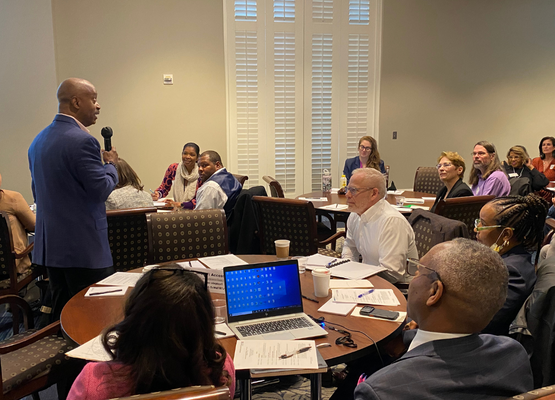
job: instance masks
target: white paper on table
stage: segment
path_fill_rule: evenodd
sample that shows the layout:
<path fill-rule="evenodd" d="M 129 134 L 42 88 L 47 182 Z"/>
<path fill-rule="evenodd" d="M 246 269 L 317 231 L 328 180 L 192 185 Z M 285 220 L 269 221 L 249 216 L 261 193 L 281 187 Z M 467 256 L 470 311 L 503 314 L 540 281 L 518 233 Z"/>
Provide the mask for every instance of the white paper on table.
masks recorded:
<path fill-rule="evenodd" d="M 436 197 L 422 197 L 423 200 L 428 201 L 435 201 L 436 199 Z"/>
<path fill-rule="evenodd" d="M 234 359 L 234 365 L 236 370 L 247 369 L 318 369 L 318 361 L 315 342 L 312 340 L 292 340 L 288 341 L 274 340 L 239 340 L 236 345 Z M 288 354 L 307 346 L 311 346 L 310 350 L 285 359 L 279 358 L 283 354 Z"/>
<path fill-rule="evenodd" d="M 122 286 L 134 287 L 137 281 L 142 277 L 142 273 L 121 272 L 117 272 L 96 283 L 99 285 Z"/>
<path fill-rule="evenodd" d="M 224 322 L 225 323 L 220 323 L 215 325 L 215 334 L 215 338 L 220 339 L 231 337 L 235 336 L 235 333 L 230 329 L 228 325 Z M 226 334 L 222 335 L 217 333 L 216 332 L 221 332 Z"/>
<path fill-rule="evenodd" d="M 179 262 L 176 263 L 183 268 L 188 269 L 194 268 L 198 268 L 204 270 L 208 269 L 206 267 L 206 266 L 199 261 L 195 260 L 191 261 Z M 207 271 L 202 271 L 205 272 Z"/>
<path fill-rule="evenodd" d="M 360 280 L 387 270 L 385 267 L 376 266 L 352 261 L 341 264 L 337 266 L 330 268 L 331 272 L 331 276 L 336 277 L 355 280 Z"/>
<path fill-rule="evenodd" d="M 166 205 L 165 201 L 161 201 L 159 200 L 157 201 L 153 201 L 153 205 L 156 207 L 162 207 L 166 206 Z"/>
<path fill-rule="evenodd" d="M 330 191 L 331 194 L 338 194 L 338 193 L 340 189 L 338 188 L 332 188 Z"/>
<path fill-rule="evenodd" d="M 371 294 L 365 289 L 334 289 L 332 292 L 332 299 L 337 302 L 355 303 L 362 304 L 380 305 L 389 306 L 396 306 L 400 304 L 392 289 L 374 289 Z M 363 297 L 359 297 L 357 297 L 363 293 Z"/>
<path fill-rule="evenodd" d="M 323 255 L 317 253 L 308 257 L 306 268 L 310 270 L 317 268 L 327 267 L 326 266 L 331 262 L 336 261 L 339 259 Z"/>
<path fill-rule="evenodd" d="M 358 288 L 371 288 L 375 286 L 369 281 L 364 279 L 360 280 L 333 279 L 330 280 L 329 288 L 332 289 Z"/>
<path fill-rule="evenodd" d="M 431 208 L 427 206 L 411 205 L 410 209 L 417 209 L 428 210 Z"/>
<path fill-rule="evenodd" d="M 407 313 L 398 311 L 399 315 L 397 319 L 393 320 L 383 319 L 385 318 L 380 318 L 372 316 L 362 315 L 360 314 L 360 310 L 364 307 L 356 307 L 352 313 L 351 316 L 366 318 L 383 321 L 389 322 L 393 322 L 402 323 L 406 318 Z"/>
<path fill-rule="evenodd" d="M 333 210 L 346 210 L 348 207 L 348 205 L 344 204 L 331 204 L 329 205 L 317 207 L 318 209 Z"/>
<path fill-rule="evenodd" d="M 85 293 L 84 297 L 95 297 L 118 296 L 124 296 L 129 286 L 96 286 L 94 287 L 90 287 L 88 291 Z"/>
<path fill-rule="evenodd" d="M 107 352 L 102 344 L 101 340 L 101 336 L 99 335 L 80 346 L 66 353 L 69 357 L 76 358 L 92 361 L 102 362 L 105 361 L 110 361 L 114 358 Z"/>
<path fill-rule="evenodd" d="M 403 194 L 405 190 L 388 190 L 387 193 L 388 194 L 398 195 L 402 195 Z"/>
<path fill-rule="evenodd" d="M 221 269 L 208 269 L 202 264 L 198 261 L 193 261 L 189 262 L 182 262 L 176 263 L 183 268 L 187 270 L 199 272 L 204 274 L 208 274 L 207 280 L 208 290 L 213 293 L 219 293 L 224 294 L 225 290 L 223 270 Z"/>
<path fill-rule="evenodd" d="M 222 255 L 207 257 L 199 258 L 198 260 L 208 267 L 212 269 L 217 269 L 221 270 L 225 267 L 230 266 L 240 265 L 244 265 L 249 264 L 236 256 L 232 254 L 225 254 L 227 255 Z"/>
<path fill-rule="evenodd" d="M 402 206 L 392 206 L 400 212 L 403 213 L 411 213 L 412 211 L 412 210 L 409 205 L 404 207 Z"/>
<path fill-rule="evenodd" d="M 357 303 L 351 303 L 335 302 L 331 299 L 318 309 L 319 312 L 325 313 L 329 313 L 344 316 L 346 316 L 356 307 Z"/>
<path fill-rule="evenodd" d="M 420 198 L 405 198 L 404 203 L 407 204 L 424 204 L 424 199 Z"/>
<path fill-rule="evenodd" d="M 310 198 L 300 197 L 299 196 L 298 200 L 302 200 L 314 202 L 326 202 L 328 201 L 327 197 Z"/>

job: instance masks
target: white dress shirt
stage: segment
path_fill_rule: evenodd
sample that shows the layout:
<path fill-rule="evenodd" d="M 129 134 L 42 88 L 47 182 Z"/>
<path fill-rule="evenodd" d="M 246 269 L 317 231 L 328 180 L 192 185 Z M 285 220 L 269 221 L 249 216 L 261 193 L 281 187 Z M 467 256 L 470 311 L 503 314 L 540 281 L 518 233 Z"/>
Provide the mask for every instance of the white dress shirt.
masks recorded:
<path fill-rule="evenodd" d="M 428 342 L 437 340 L 457 338 L 467 336 L 471 335 L 469 334 L 444 333 L 438 332 L 425 331 L 421 329 L 418 329 L 416 334 L 414 338 L 411 343 L 407 352 L 419 346 Z"/>
<path fill-rule="evenodd" d="M 214 173 L 208 180 L 201 185 L 197 191 L 196 197 L 197 203 L 195 208 L 196 210 L 207 209 L 223 209 L 227 201 L 228 197 L 227 195 L 220 186 L 220 185 L 211 179 L 213 176 L 226 170 L 225 168 L 221 168 Z"/>
<path fill-rule="evenodd" d="M 406 274 L 406 257 L 418 259 L 418 253 L 416 248 L 414 231 L 404 216 L 385 200 L 381 199 L 361 216 L 352 212 L 348 219 L 347 226 L 348 226 L 346 239 L 343 247 L 342 258 L 347 258 L 358 262 L 361 254 L 363 263 L 385 267 L 387 271 L 379 275 L 391 282 L 408 282 L 411 277 Z"/>

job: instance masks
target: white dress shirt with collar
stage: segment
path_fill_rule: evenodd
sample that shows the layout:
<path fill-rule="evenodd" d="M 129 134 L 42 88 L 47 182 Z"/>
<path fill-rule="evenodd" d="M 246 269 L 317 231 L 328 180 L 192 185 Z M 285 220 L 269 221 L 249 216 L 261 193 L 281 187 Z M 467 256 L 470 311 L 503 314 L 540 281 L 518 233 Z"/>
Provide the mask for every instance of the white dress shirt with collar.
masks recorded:
<path fill-rule="evenodd" d="M 198 190 L 196 195 L 197 203 L 195 208 L 196 210 L 207 209 L 223 209 L 227 201 L 228 197 L 218 183 L 212 180 L 213 176 L 226 170 L 225 168 L 221 168 L 214 173 L 209 179 L 200 186 Z"/>
<path fill-rule="evenodd" d="M 452 339 L 471 335 L 469 334 L 446 333 L 426 331 L 419 329 L 418 328 L 417 332 L 408 349 L 407 352 L 425 343 L 437 340 L 448 339 Z"/>
<path fill-rule="evenodd" d="M 378 274 L 391 282 L 408 282 L 411 277 L 406 274 L 406 257 L 418 259 L 418 253 L 416 248 L 414 231 L 404 216 L 385 200 L 381 199 L 361 216 L 352 212 L 348 219 L 347 226 L 348 226 L 346 239 L 343 247 L 342 258 L 347 258 L 358 262 L 361 255 L 363 263 L 385 267 L 387 271 Z"/>

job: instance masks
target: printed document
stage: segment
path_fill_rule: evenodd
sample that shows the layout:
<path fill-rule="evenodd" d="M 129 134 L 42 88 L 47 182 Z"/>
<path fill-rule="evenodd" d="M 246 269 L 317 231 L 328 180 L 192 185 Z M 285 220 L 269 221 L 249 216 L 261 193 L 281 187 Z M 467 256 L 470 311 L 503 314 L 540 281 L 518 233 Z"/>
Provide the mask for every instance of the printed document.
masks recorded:
<path fill-rule="evenodd" d="M 207 257 L 199 258 L 198 260 L 208 267 L 212 269 L 217 269 L 222 270 L 224 267 L 238 265 L 244 265 L 249 264 L 236 256 L 232 254 L 225 254 L 227 255 L 222 255 Z"/>
<path fill-rule="evenodd" d="M 289 341 L 271 340 L 238 340 L 236 346 L 234 360 L 235 370 L 248 369 L 318 369 L 318 361 L 315 342 L 312 340 L 293 340 Z M 280 355 L 293 353 L 310 345 L 310 350 L 286 358 L 281 358 Z"/>
<path fill-rule="evenodd" d="M 394 306 L 400 305 L 399 301 L 395 295 L 393 289 L 376 289 L 371 291 L 364 289 L 334 289 L 332 292 L 332 298 L 335 302 L 352 303 L 375 305 Z"/>
<path fill-rule="evenodd" d="M 98 282 L 97 281 L 97 285 L 122 286 L 134 287 L 137 281 L 141 278 L 143 274 L 141 273 L 117 272 Z"/>

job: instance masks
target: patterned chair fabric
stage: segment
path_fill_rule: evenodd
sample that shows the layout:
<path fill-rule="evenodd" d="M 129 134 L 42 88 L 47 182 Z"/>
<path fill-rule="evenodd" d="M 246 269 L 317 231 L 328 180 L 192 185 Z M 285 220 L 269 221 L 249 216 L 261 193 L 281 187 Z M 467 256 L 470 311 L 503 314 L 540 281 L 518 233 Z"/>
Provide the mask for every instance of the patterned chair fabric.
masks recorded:
<path fill-rule="evenodd" d="M 489 196 L 474 196 L 455 198 L 440 200 L 435 210 L 435 214 L 443 216 L 450 219 L 461 221 L 467 225 L 468 231 L 471 239 L 475 240 L 476 234 L 474 231 L 474 225 L 475 219 L 479 218 L 479 214 L 481 209 L 486 203 L 495 198 L 496 197 L 491 195 Z"/>
<path fill-rule="evenodd" d="M 468 228 L 463 222 L 449 219 L 435 214 L 428 211 L 416 209 L 411 214 L 408 220 L 414 231 L 416 245 L 419 257 L 423 256 L 436 244 L 451 240 L 457 237 L 469 238 Z"/>
<path fill-rule="evenodd" d="M 257 206 L 259 218 L 261 247 L 263 254 L 276 254 L 274 241 L 278 239 L 286 239 L 290 240 L 290 247 L 289 254 L 292 256 L 300 256 L 311 255 L 323 251 L 330 251 L 318 248 L 326 244 L 318 240 L 315 209 L 312 203 L 308 201 L 254 196 L 253 200 Z M 344 231 L 337 234 L 344 235 Z"/>
<path fill-rule="evenodd" d="M 108 236 L 115 270 L 124 272 L 132 269 L 139 268 L 145 265 L 148 259 L 149 249 L 148 232 L 146 218 L 146 213 L 157 213 L 156 207 L 148 207 L 146 208 L 138 208 L 107 211 L 108 229 Z"/>
<path fill-rule="evenodd" d="M 445 187 L 444 186 L 443 182 L 440 180 L 438 172 L 435 167 L 418 167 L 416 171 L 414 182 L 413 190 L 416 192 L 422 192 L 432 194 L 437 194 L 441 188 Z"/>
<path fill-rule="evenodd" d="M 270 176 L 263 176 L 263 180 L 269 184 L 271 195 L 271 197 L 282 198 L 284 198 L 284 192 L 280 183 L 272 177 Z"/>
<path fill-rule="evenodd" d="M 9 294 L 16 294 L 36 278 L 43 275 L 43 269 L 34 265 L 24 274 L 18 275 L 16 267 L 16 258 L 20 256 L 14 250 L 9 219 L 5 212 L 0 211 L 0 295 Z M 32 245 L 25 250 L 30 252 Z"/>
<path fill-rule="evenodd" d="M 229 251 L 227 233 L 227 228 L 225 211 L 216 209 L 208 210 L 192 210 L 164 213 L 148 214 L 147 218 L 150 252 L 150 263 L 157 263 L 227 254 Z"/>
<path fill-rule="evenodd" d="M 25 332 L 21 333 L 14 331 L 14 335 L 8 339 L 0 342 L 0 356 L 2 385 L 1 389 L 2 399 L 11 400 L 23 397 L 49 386 L 65 375 L 73 367 L 72 363 L 65 353 L 73 348 L 73 344 L 56 335 L 60 330 L 60 322 L 58 321 L 40 330 L 33 329 L 33 315 L 30 307 L 24 300 L 15 295 L 0 296 L 0 304 L 9 304 L 14 315 L 22 311 L 24 315 L 24 324 Z"/>
<path fill-rule="evenodd" d="M 172 389 L 172 390 L 131 396 L 123 398 L 119 398 L 119 400 L 175 400 L 185 400 L 189 399 L 202 400 L 229 400 L 230 398 L 229 388 L 225 387 L 220 387 L 216 388 L 213 386 L 192 386 L 192 387 Z"/>

